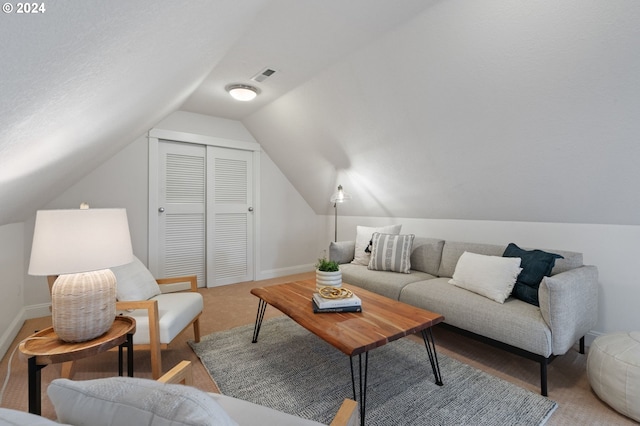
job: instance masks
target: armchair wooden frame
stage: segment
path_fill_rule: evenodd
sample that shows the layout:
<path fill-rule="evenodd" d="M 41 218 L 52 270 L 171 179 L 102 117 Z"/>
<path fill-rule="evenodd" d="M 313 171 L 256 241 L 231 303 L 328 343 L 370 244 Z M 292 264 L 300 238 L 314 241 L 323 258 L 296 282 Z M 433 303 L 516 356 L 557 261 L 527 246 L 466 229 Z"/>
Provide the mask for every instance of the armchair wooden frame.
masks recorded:
<path fill-rule="evenodd" d="M 171 342 L 163 343 L 160 342 L 160 335 L 158 305 L 157 300 L 142 300 L 138 301 L 116 301 L 116 311 L 129 310 L 147 310 L 147 314 L 149 321 L 149 344 L 136 344 L 134 339 L 134 347 L 137 349 L 150 350 L 151 367 L 153 379 L 159 379 L 162 375 L 161 349 L 167 349 Z M 184 291 L 198 292 L 197 281 L 197 275 L 167 278 L 158 278 L 156 280 L 163 294 Z M 202 313 L 201 311 L 178 335 L 191 326 L 193 326 L 195 342 L 200 342 L 200 328 L 199 319 Z M 71 378 L 73 365 L 71 361 L 67 363 L 63 363 L 61 377 Z M 50 292 L 57 276 L 48 276 L 47 278 Z M 177 291 L 173 288 L 178 284 L 186 284 L 190 284 L 188 289 L 179 288 Z"/>

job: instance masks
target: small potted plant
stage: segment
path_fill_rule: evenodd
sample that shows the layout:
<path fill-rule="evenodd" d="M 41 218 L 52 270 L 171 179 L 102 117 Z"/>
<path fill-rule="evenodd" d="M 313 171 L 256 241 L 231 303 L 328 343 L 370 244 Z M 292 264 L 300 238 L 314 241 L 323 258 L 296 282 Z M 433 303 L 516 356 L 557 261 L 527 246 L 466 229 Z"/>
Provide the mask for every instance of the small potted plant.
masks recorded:
<path fill-rule="evenodd" d="M 316 268 L 316 287 L 318 288 L 326 286 L 341 287 L 342 283 L 342 276 L 339 265 L 336 261 L 328 260 L 324 257 L 319 259 L 315 266 Z"/>

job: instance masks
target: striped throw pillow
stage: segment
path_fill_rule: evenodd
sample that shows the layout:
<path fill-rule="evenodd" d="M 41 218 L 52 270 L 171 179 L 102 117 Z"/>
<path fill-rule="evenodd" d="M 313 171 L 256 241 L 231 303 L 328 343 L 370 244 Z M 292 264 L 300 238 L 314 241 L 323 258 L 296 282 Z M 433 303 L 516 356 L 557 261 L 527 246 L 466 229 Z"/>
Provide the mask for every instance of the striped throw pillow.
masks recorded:
<path fill-rule="evenodd" d="M 404 273 L 410 273 L 411 264 L 410 259 L 415 234 L 396 235 L 375 232 L 372 236 L 371 245 L 371 255 L 368 269 L 380 271 L 390 271 Z"/>

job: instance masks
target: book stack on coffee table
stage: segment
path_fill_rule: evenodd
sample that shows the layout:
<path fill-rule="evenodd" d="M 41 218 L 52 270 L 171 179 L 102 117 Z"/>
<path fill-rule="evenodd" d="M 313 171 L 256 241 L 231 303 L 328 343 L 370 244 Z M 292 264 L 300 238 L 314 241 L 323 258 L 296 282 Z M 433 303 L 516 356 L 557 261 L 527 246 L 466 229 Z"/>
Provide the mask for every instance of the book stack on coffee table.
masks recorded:
<path fill-rule="evenodd" d="M 350 297 L 337 298 L 325 298 L 319 293 L 313 293 L 312 304 L 314 313 L 337 312 L 362 312 L 362 306 L 361 299 L 354 294 L 351 293 Z"/>

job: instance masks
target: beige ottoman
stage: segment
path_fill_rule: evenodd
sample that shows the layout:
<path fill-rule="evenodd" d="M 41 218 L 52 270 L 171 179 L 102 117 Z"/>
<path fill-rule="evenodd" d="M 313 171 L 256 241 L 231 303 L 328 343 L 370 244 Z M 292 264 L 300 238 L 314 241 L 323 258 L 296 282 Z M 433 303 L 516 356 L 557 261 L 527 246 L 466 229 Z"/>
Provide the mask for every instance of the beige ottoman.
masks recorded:
<path fill-rule="evenodd" d="M 640 332 L 619 332 L 597 337 L 589 348 L 587 363 L 587 373 L 590 384 L 594 392 L 605 402 L 619 412 L 635 420 L 640 422 Z"/>

